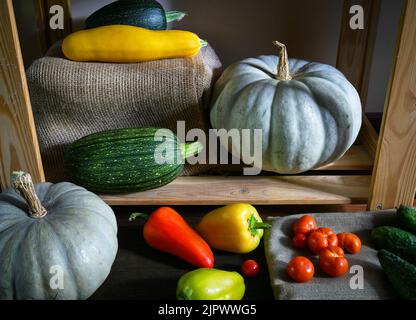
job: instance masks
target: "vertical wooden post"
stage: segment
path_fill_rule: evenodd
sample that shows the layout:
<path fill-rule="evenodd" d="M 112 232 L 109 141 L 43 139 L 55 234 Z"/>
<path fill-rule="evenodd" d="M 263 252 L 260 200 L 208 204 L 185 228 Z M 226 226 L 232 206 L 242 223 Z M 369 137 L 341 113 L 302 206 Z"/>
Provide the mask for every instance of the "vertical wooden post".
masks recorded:
<path fill-rule="evenodd" d="M 373 51 L 377 32 L 377 27 L 380 8 L 380 0 L 344 0 L 343 13 L 339 43 L 337 61 L 337 68 L 343 72 L 359 93 L 364 108 L 367 96 Z M 364 114 L 362 127 L 359 138 L 361 142 L 366 148 L 370 156 L 374 159 L 375 157 L 378 139 L 378 135 L 365 115 Z M 360 5 L 364 10 L 364 29 L 353 30 L 350 26 L 350 17 L 351 19 L 350 8 L 354 5 Z"/>
<path fill-rule="evenodd" d="M 366 101 L 368 89 L 369 79 L 371 68 L 371 63 L 377 31 L 377 27 L 380 8 L 380 0 L 345 0 L 344 3 L 337 61 L 337 68 L 342 71 L 349 80 L 355 87 L 359 93 L 364 107 Z M 350 26 L 350 20 L 352 16 L 349 9 L 354 5 L 360 5 L 364 11 L 364 29 L 353 30 Z"/>
<path fill-rule="evenodd" d="M 23 170 L 29 172 L 36 182 L 44 181 L 44 175 L 34 122 L 21 52 L 13 8 L 12 0 L 4 0 L 0 2 L 0 19 L 1 23 L 0 28 L 0 185 L 3 190 L 9 186 L 10 179 L 10 175 L 13 170 Z"/>
<path fill-rule="evenodd" d="M 33 0 L 35 5 L 35 13 L 36 17 L 37 25 L 41 34 L 41 44 L 44 50 L 44 53 L 56 42 L 63 39 L 72 32 L 71 10 L 70 5 L 71 4 L 70 0 Z M 64 11 L 64 29 L 52 30 L 49 26 L 49 20 L 52 16 L 49 11 L 53 5 L 58 5 L 62 7 Z"/>
<path fill-rule="evenodd" d="M 370 210 L 392 208 L 402 204 L 413 205 L 416 188 L 416 22 L 416 1 L 408 0 L 405 4 L 405 10 L 402 21 L 402 28 L 395 57 L 394 68 L 390 81 L 389 92 L 387 97 L 373 174 L 368 206 Z"/>
<path fill-rule="evenodd" d="M 42 54 L 45 54 L 49 48 L 49 42 L 47 38 L 46 26 L 45 24 L 46 20 L 46 16 L 44 15 L 48 12 L 46 12 L 44 4 L 44 0 L 32 0 L 33 2 L 35 16 L 37 28 L 37 33 L 38 41 L 39 41 L 42 52 Z"/>

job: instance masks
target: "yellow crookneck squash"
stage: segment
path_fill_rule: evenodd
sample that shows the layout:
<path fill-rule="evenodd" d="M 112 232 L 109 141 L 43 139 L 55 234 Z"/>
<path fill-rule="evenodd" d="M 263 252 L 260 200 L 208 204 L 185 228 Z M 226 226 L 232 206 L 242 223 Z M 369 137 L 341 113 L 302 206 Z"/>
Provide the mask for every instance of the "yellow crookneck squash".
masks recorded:
<path fill-rule="evenodd" d="M 79 31 L 71 34 L 65 38 L 62 45 L 62 49 L 65 57 L 71 60 L 85 62 L 90 61 L 124 63 L 130 63 L 173 58 L 184 58 L 196 56 L 201 48 L 207 45 L 205 41 L 200 39 L 196 34 L 187 31 L 173 30 L 155 31 L 133 26 L 123 25 L 112 25 Z"/>

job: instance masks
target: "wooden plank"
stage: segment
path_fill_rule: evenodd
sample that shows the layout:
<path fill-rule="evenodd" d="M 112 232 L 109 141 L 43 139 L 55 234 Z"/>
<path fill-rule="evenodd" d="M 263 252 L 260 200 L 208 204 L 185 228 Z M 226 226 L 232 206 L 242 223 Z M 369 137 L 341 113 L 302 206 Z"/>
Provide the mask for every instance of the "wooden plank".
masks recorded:
<path fill-rule="evenodd" d="M 371 63 L 376 36 L 378 19 L 380 8 L 380 0 L 344 0 L 344 5 L 337 60 L 337 68 L 342 71 L 349 80 L 355 87 L 359 93 L 364 108 L 366 101 L 371 68 Z M 353 30 L 350 26 L 350 20 L 352 16 L 349 9 L 354 5 L 359 5 L 363 7 L 364 11 L 364 29 Z"/>
<path fill-rule="evenodd" d="M 389 90 L 382 122 L 379 145 L 377 151 L 369 201 L 369 209 L 379 209 L 392 208 L 403 204 L 412 205 L 415 196 L 416 186 L 416 80 L 416 1 L 407 1 L 402 21 L 402 29 L 395 57 L 394 68 L 390 82 Z"/>
<path fill-rule="evenodd" d="M 328 165 L 315 169 L 319 171 L 321 170 L 330 171 L 337 171 L 364 170 L 362 171 L 372 170 L 373 164 L 373 159 L 369 153 L 363 145 L 353 145 L 346 153 L 343 157 L 336 161 Z"/>
<path fill-rule="evenodd" d="M 359 93 L 361 98 L 363 109 L 365 108 L 371 68 L 371 63 L 377 31 L 377 26 L 380 8 L 380 1 L 376 0 L 344 0 L 343 15 L 341 27 L 337 60 L 337 68 L 343 72 Z M 378 140 L 378 135 L 365 115 L 363 115 L 363 122 L 359 137 L 359 141 L 364 147 L 372 162 L 374 161 Z M 350 18 L 351 20 L 350 8 L 354 5 L 359 5 L 363 7 L 364 11 L 364 30 L 353 30 L 350 26 Z"/>
<path fill-rule="evenodd" d="M 322 167 L 311 170 L 316 172 L 323 171 L 371 171 L 373 167 L 373 158 L 369 154 L 364 146 L 356 144 L 352 146 L 346 153 L 343 157 L 336 161 L 332 163 Z M 243 171 L 244 165 L 238 164 L 225 164 L 218 168 L 214 168 L 211 173 L 213 175 L 219 175 L 228 173 L 239 174 L 243 175 Z"/>
<path fill-rule="evenodd" d="M 37 182 L 44 181 L 44 175 L 39 148 L 26 79 L 14 14 L 12 0 L 0 1 L 0 115 L 0 185 L 3 190 L 9 186 L 10 179 L 10 175 L 13 170 L 24 170 L 31 173 L 33 180 Z"/>
<path fill-rule="evenodd" d="M 32 0 L 35 1 L 35 12 L 37 24 L 40 33 L 39 37 L 43 48 L 45 53 L 54 43 L 63 39 L 72 32 L 71 5 L 70 0 Z M 64 29 L 58 29 L 54 30 L 50 28 L 49 23 L 52 16 L 49 9 L 54 5 L 59 5 L 63 7 L 64 13 Z"/>
<path fill-rule="evenodd" d="M 372 163 L 373 163 L 376 155 L 376 153 L 378 142 L 378 135 L 376 131 L 369 120 L 366 115 L 363 115 L 363 121 L 359 136 L 359 140 L 370 158 Z"/>
<path fill-rule="evenodd" d="M 111 205 L 221 205 L 238 202 L 245 202 L 258 205 L 317 204 L 346 204 L 367 201 L 370 180 L 370 176 L 284 176 L 262 177 L 229 177 L 207 176 L 205 177 L 180 177 L 170 184 L 157 189 L 144 192 L 121 195 L 101 195 L 102 199 Z"/>
<path fill-rule="evenodd" d="M 49 47 L 49 42 L 46 37 L 47 33 L 46 32 L 46 18 L 45 14 L 47 14 L 46 10 L 45 9 L 45 5 L 44 0 L 32 0 L 33 2 L 35 16 L 37 28 L 37 32 L 36 33 L 42 51 L 42 55 L 46 53 Z"/>

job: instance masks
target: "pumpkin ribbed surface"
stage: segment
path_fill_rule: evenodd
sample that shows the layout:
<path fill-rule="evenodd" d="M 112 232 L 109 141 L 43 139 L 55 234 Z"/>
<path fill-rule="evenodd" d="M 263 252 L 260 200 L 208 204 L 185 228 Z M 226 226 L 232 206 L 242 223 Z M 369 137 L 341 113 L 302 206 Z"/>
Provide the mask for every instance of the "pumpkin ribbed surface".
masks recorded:
<path fill-rule="evenodd" d="M 362 120 L 361 103 L 358 93 L 341 72 L 329 65 L 308 62 L 302 60 L 290 59 L 288 65 L 291 74 L 286 73 L 287 79 L 280 79 L 275 75 L 280 68 L 279 58 L 275 56 L 262 56 L 244 60 L 229 67 L 216 84 L 211 115 L 212 126 L 217 129 L 262 129 L 262 151 L 263 169 L 280 173 L 299 173 L 325 165 L 339 159 L 351 146 L 358 135 Z M 237 150 L 250 150 L 250 141 L 233 149 L 232 153 L 239 158 L 240 154 Z M 286 68 L 281 69 L 287 73 Z"/>
<path fill-rule="evenodd" d="M 40 202 L 47 211 L 45 216 L 38 218 L 31 217 L 28 213 L 28 206 L 23 198 L 13 189 L 8 189 L 0 195 L 0 299 L 86 299 L 96 291 L 108 276 L 116 255 L 118 246 L 117 239 L 117 224 L 112 210 L 99 197 L 88 191 L 71 183 L 64 182 L 56 184 L 46 183 L 35 185 L 35 190 Z"/>

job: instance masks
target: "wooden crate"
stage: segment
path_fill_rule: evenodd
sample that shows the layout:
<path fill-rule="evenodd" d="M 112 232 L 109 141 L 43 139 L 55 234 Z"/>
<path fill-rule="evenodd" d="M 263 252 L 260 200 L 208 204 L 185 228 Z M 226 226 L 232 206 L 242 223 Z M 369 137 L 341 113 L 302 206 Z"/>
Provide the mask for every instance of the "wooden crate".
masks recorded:
<path fill-rule="evenodd" d="M 416 119 L 416 13 L 416 1 L 406 1 L 398 41 L 381 130 L 379 138 L 365 115 L 358 141 L 343 158 L 325 167 L 303 175 L 285 176 L 280 175 L 252 177 L 234 176 L 215 176 L 181 177 L 165 187 L 145 192 L 120 195 L 102 195 L 103 199 L 111 205 L 220 205 L 239 201 L 268 205 L 368 203 L 368 209 L 379 209 L 392 208 L 402 203 L 412 205 L 416 188 Z M 0 184 L 3 189 L 9 186 L 10 173 L 14 170 L 25 170 L 31 173 L 36 182 L 44 181 L 44 174 L 30 102 L 13 9 L 12 0 L 5 0 L 0 3 L 0 86 Z M 342 71 L 356 87 L 364 102 L 367 94 L 369 74 L 378 18 L 379 0 L 345 0 L 344 13 L 340 35 L 337 67 Z M 349 8 L 354 4 L 363 5 L 365 12 L 366 28 L 362 30 L 351 30 L 349 26 Z M 69 9 L 69 0 L 39 0 L 39 25 L 45 25 L 46 10 L 52 4 L 60 4 Z M 54 33 L 45 28 L 45 46 L 66 34 Z"/>

